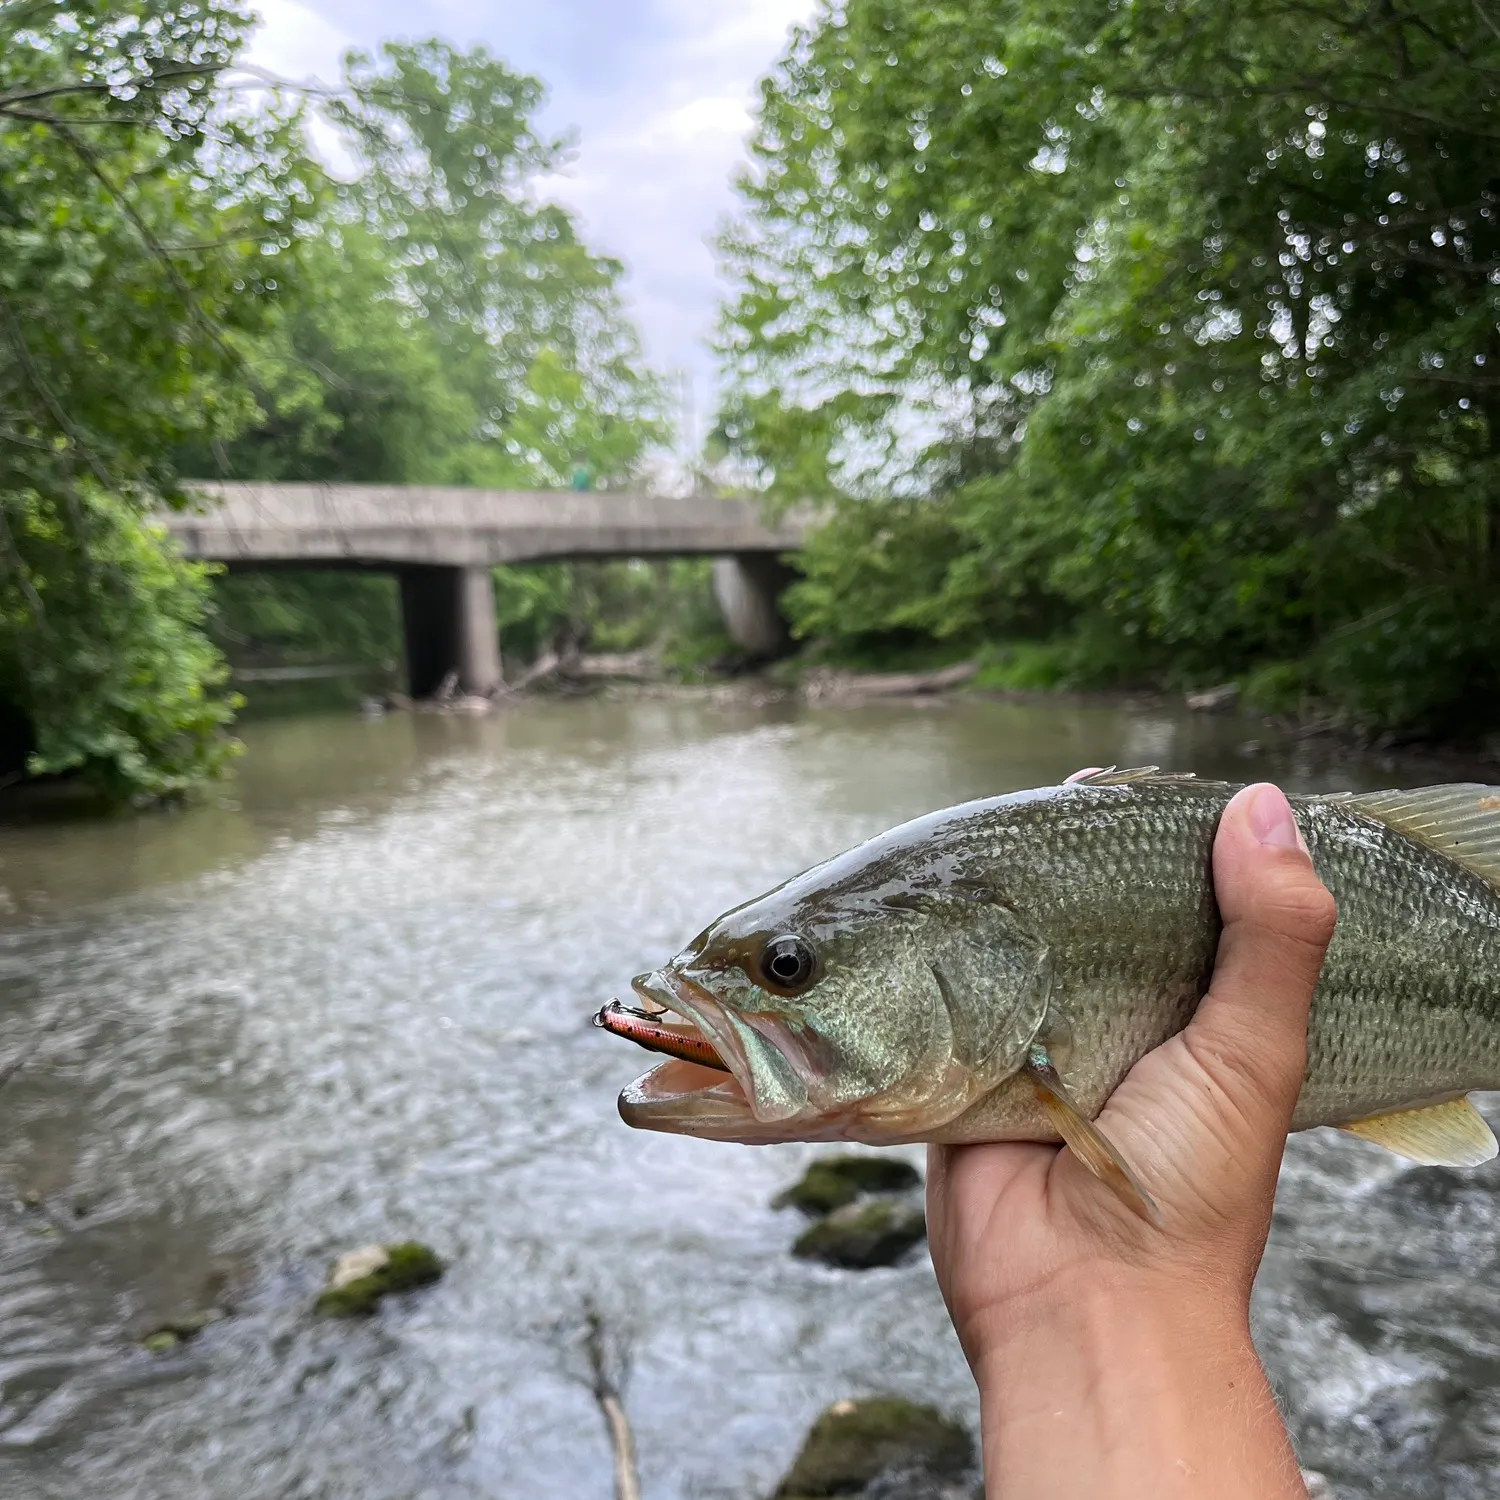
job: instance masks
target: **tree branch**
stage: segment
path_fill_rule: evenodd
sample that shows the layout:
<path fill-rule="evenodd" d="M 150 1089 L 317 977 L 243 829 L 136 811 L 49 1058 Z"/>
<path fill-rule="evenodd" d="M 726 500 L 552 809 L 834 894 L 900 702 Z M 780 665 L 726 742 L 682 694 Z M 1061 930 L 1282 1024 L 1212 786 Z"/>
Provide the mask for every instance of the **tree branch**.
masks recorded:
<path fill-rule="evenodd" d="M 640 1490 L 633 1436 L 623 1404 L 618 1383 L 610 1374 L 605 1329 L 602 1317 L 595 1306 L 587 1305 L 585 1311 L 585 1347 L 591 1375 L 591 1390 L 605 1420 L 613 1455 L 615 1500 L 640 1500 Z"/>
<path fill-rule="evenodd" d="M 162 82 L 182 77 L 210 77 L 233 66 L 228 60 L 207 64 L 182 64 L 123 80 L 102 80 L 53 85 L 48 87 L 0 94 L 0 111 L 16 103 L 31 103 L 67 95 L 110 93 L 114 96 L 129 88 L 141 89 L 150 88 Z"/>

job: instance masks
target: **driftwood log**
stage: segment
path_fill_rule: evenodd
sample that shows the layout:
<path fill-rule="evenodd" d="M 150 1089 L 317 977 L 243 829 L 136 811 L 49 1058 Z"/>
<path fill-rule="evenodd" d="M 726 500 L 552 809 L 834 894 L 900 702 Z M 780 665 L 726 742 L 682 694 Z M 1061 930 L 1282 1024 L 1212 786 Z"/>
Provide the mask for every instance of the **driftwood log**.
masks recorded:
<path fill-rule="evenodd" d="M 813 702 L 850 698 L 917 696 L 944 692 L 961 686 L 977 673 L 977 663 L 965 662 L 935 671 L 913 673 L 861 674 L 833 671 L 810 672 L 803 680 L 803 695 Z"/>

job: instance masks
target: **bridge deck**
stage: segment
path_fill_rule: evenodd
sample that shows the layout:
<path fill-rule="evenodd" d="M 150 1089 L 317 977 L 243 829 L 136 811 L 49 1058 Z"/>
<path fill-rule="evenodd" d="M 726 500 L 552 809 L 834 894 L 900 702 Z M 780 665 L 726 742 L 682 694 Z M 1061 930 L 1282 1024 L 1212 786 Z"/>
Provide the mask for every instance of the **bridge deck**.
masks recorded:
<path fill-rule="evenodd" d="M 170 513 L 161 519 L 189 558 L 247 564 L 361 565 L 375 567 L 466 566 L 595 556 L 712 555 L 786 552 L 800 545 L 803 527 L 791 518 L 768 527 L 754 502 L 741 499 L 669 498 L 633 493 L 521 492 L 418 486 L 223 482 L 195 482 L 189 487 L 209 504 L 202 514 Z"/>

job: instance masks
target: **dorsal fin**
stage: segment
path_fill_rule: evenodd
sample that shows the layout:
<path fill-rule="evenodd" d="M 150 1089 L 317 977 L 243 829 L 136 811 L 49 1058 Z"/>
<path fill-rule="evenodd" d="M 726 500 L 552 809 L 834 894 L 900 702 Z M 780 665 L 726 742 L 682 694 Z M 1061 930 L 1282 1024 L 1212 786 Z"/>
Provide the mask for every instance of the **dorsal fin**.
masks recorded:
<path fill-rule="evenodd" d="M 1162 772 L 1158 766 L 1150 766 L 1122 769 L 1111 766 L 1075 773 L 1066 779 L 1065 785 L 1097 786 L 1120 785 L 1148 781 L 1177 782 L 1196 780 L 1193 772 Z"/>
<path fill-rule="evenodd" d="M 1356 810 L 1437 851 L 1492 885 L 1500 886 L 1500 787 L 1469 782 L 1414 789 L 1362 793 L 1339 799 L 1344 807 Z"/>

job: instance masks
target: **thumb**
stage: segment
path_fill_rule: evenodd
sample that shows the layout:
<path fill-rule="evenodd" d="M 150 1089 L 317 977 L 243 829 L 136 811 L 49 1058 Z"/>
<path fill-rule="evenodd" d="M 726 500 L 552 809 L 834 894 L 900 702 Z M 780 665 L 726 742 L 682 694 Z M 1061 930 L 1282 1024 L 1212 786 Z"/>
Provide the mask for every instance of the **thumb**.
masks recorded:
<path fill-rule="evenodd" d="M 1285 796 L 1272 784 L 1255 784 L 1240 791 L 1224 810 L 1213 849 L 1213 876 L 1223 927 L 1212 984 L 1182 1038 L 1221 1096 L 1226 1124 L 1240 1136 L 1241 1159 L 1263 1158 L 1273 1166 L 1279 1156 L 1305 1072 L 1308 1008 L 1335 925 L 1336 905 L 1316 873 Z"/>

